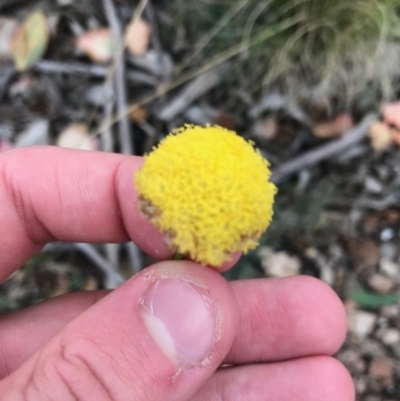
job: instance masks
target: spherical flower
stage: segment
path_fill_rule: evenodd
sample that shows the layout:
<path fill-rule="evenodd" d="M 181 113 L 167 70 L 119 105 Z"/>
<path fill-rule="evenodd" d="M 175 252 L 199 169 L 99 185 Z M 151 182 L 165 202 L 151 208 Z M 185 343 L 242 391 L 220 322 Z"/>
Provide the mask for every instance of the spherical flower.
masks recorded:
<path fill-rule="evenodd" d="M 138 194 L 138 208 L 167 238 L 173 251 L 183 254 L 205 265 L 218 266 L 230 259 L 235 252 L 245 252 L 256 247 L 260 237 L 270 224 L 272 218 L 274 197 L 277 191 L 275 185 L 269 182 L 270 175 L 269 164 L 253 146 L 235 133 L 219 126 L 205 127 L 187 125 L 170 133 L 146 158 L 143 166 L 136 172 L 135 183 Z"/>

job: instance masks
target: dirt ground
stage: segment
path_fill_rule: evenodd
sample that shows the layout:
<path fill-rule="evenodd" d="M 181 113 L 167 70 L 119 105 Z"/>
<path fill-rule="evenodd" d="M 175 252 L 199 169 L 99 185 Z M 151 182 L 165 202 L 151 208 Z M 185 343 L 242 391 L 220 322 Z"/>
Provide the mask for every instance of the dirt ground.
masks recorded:
<path fill-rule="evenodd" d="M 301 274 L 317 277 L 332 287 L 342 299 L 347 310 L 349 327 L 346 342 L 336 356 L 348 367 L 354 379 L 359 401 L 393 401 L 400 398 L 400 136 L 400 108 L 394 100 L 382 107 L 380 99 L 366 87 L 360 99 L 344 108 L 340 99 L 330 99 L 329 109 L 311 97 L 292 97 L 277 85 L 253 91 L 249 89 L 247 77 L 253 71 L 239 68 L 240 54 L 227 55 L 190 65 L 191 43 L 166 2 L 148 2 L 140 18 L 143 24 L 139 30 L 137 19 L 133 20 L 137 4 L 133 1 L 92 1 L 64 0 L 52 1 L 0 0 L 0 152 L 16 147 L 42 144 L 143 155 L 170 131 L 184 123 L 215 124 L 231 129 L 252 140 L 272 165 L 273 180 L 279 188 L 273 222 L 257 249 L 244 256 L 226 276 L 230 280 L 263 277 L 282 277 Z M 56 244 L 50 245 L 0 286 L 0 314 L 6 313 L 67 292 L 85 289 L 113 288 L 128 277 L 153 262 L 132 244 Z M 46 37 L 31 52 L 26 42 L 17 50 L 4 44 L 12 41 L 21 25 L 36 10 L 43 10 L 46 20 Z M 134 22 L 137 27 L 124 55 L 116 45 Z M 28 67 L 16 70 L 16 57 Z"/>

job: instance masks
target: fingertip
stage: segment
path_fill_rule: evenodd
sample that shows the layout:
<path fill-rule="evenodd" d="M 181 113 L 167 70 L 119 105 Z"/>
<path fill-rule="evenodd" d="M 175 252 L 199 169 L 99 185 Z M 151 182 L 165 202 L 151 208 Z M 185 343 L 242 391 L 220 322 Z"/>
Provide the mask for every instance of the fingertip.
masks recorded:
<path fill-rule="evenodd" d="M 344 401 L 355 401 L 355 389 L 352 377 L 343 364 L 336 359 L 331 357 L 316 357 L 308 361 L 309 365 L 308 370 L 310 377 L 313 377 L 313 370 L 315 373 L 315 377 L 318 377 L 318 382 L 314 384 L 320 392 L 325 395 L 325 401 L 335 401 L 339 400 Z"/>
<path fill-rule="evenodd" d="M 345 308 L 340 298 L 330 286 L 324 282 L 316 278 L 308 276 L 298 276 L 299 284 L 304 286 L 303 291 L 308 293 L 308 302 L 314 305 L 314 310 L 315 322 L 319 322 L 319 326 L 315 330 L 320 347 L 321 354 L 331 355 L 338 351 L 345 339 L 347 331 L 347 320 Z"/>

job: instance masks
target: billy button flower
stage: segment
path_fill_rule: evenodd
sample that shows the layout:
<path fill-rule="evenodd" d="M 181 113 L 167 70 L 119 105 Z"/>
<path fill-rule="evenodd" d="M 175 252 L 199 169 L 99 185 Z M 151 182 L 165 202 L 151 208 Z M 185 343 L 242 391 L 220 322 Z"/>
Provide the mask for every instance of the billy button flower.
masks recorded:
<path fill-rule="evenodd" d="M 218 267 L 231 258 L 234 252 L 245 252 L 256 247 L 260 237 L 270 224 L 273 213 L 273 203 L 277 188 L 269 181 L 270 175 L 269 164 L 253 146 L 235 133 L 218 126 L 206 127 L 187 125 L 166 137 L 145 159 L 144 165 L 136 172 L 135 183 L 138 194 L 138 208 L 165 236 L 174 252 L 186 255 L 191 259 L 206 265 Z"/>

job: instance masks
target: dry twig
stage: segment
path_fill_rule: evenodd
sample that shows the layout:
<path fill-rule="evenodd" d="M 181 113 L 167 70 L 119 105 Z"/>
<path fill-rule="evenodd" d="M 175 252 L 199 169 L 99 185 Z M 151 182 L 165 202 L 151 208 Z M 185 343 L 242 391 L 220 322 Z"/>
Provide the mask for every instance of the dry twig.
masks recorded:
<path fill-rule="evenodd" d="M 332 157 L 339 154 L 364 139 L 368 133 L 370 124 L 378 118 L 375 114 L 371 114 L 366 116 L 359 125 L 345 133 L 343 137 L 337 140 L 329 142 L 327 144 L 303 154 L 279 166 L 273 170 L 272 179 L 273 183 L 280 183 L 285 178 L 306 168 L 316 165 L 321 161 Z"/>
<path fill-rule="evenodd" d="M 115 84 L 116 100 L 118 113 L 127 108 L 127 100 L 125 80 L 125 64 L 124 59 L 120 53 L 121 52 L 116 52 L 114 59 L 115 71 Z M 117 15 L 114 3 L 110 0 L 103 0 L 103 4 L 109 24 L 113 33 L 114 43 L 122 43 L 122 39 L 123 35 L 121 25 Z M 126 115 L 118 121 L 118 125 L 119 137 L 121 149 L 121 153 L 126 154 L 133 154 L 134 152 L 133 144 L 130 132 L 130 124 L 128 116 Z"/>
<path fill-rule="evenodd" d="M 159 114 L 160 119 L 166 121 L 170 121 L 176 117 L 180 113 L 190 106 L 191 103 L 218 85 L 224 78 L 229 70 L 230 66 L 227 62 L 207 72 L 200 76 L 187 86 L 176 98 L 171 101 L 163 108 L 161 110 Z"/>

